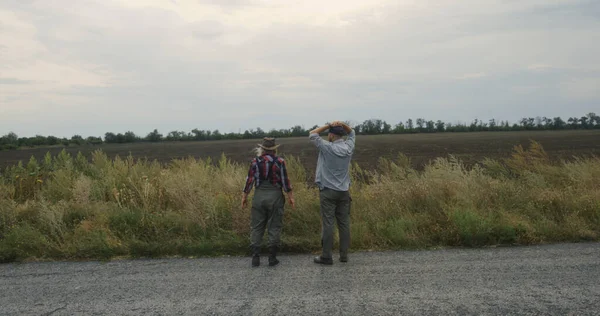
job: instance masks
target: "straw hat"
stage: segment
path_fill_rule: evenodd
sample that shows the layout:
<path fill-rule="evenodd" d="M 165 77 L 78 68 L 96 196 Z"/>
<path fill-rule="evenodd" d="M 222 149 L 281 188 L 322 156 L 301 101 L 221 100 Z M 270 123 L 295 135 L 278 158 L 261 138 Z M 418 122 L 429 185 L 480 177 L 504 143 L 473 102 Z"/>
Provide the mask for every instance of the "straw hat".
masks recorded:
<path fill-rule="evenodd" d="M 262 144 L 258 144 L 258 146 L 259 146 L 265 150 L 273 150 L 277 149 L 280 145 L 276 145 L 275 143 L 275 139 L 273 138 L 265 137 Z"/>

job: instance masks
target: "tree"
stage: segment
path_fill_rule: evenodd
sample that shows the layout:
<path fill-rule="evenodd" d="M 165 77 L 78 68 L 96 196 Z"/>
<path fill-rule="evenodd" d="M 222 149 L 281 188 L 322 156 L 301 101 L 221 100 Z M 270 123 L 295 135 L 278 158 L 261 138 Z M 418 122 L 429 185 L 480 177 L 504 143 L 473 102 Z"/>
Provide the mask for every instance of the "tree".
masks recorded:
<path fill-rule="evenodd" d="M 592 129 L 596 124 L 596 117 L 595 113 L 588 113 L 587 115 L 589 124 L 591 127 Z"/>
<path fill-rule="evenodd" d="M 220 140 L 222 139 L 222 135 L 219 131 L 218 129 L 212 132 L 212 138 L 210 139 L 216 140 Z"/>
<path fill-rule="evenodd" d="M 18 146 L 19 138 L 14 132 L 11 132 L 1 138 L 0 139 L 0 144 L 7 144 L 5 145 L 11 144 L 16 146 L 17 144 Z"/>
<path fill-rule="evenodd" d="M 489 130 L 492 131 L 496 131 L 497 129 L 497 124 L 495 119 L 490 119 L 489 122 Z"/>
<path fill-rule="evenodd" d="M 129 131 L 124 134 L 124 142 L 127 143 L 133 143 L 137 141 L 138 139 L 134 132 L 130 131 Z"/>
<path fill-rule="evenodd" d="M 390 134 L 391 130 L 391 125 L 384 121 L 383 120 L 383 124 L 382 133 L 385 134 Z"/>
<path fill-rule="evenodd" d="M 412 119 L 408 119 L 407 122 L 406 126 L 409 132 L 414 132 L 414 123 Z"/>
<path fill-rule="evenodd" d="M 435 126 L 435 125 L 434 121 L 430 121 L 432 120 L 426 122 L 426 130 L 428 133 L 432 133 L 436 131 Z"/>
<path fill-rule="evenodd" d="M 554 117 L 553 120 L 553 129 L 557 130 L 564 129 L 566 125 L 566 123 L 559 117 Z"/>
<path fill-rule="evenodd" d="M 577 129 L 579 126 L 579 119 L 575 117 L 571 117 L 568 119 L 569 127 L 572 129 Z"/>
<path fill-rule="evenodd" d="M 479 124 L 479 120 L 477 119 L 475 119 L 471 124 L 469 127 L 469 131 L 477 131 L 478 129 Z"/>
<path fill-rule="evenodd" d="M 455 124 L 445 123 L 441 120 L 434 121 L 421 118 L 416 119 L 416 127 L 412 119 L 408 119 L 406 123 L 400 122 L 393 127 L 384 120 L 372 118 L 354 126 L 357 134 L 393 134 L 423 132 L 458 132 L 481 131 L 510 131 L 533 130 L 590 129 L 600 129 L 600 117 L 592 112 L 580 117 L 570 117 L 565 121 L 559 117 L 550 118 L 545 116 L 525 117 L 512 125 L 507 121 L 498 121 L 490 118 L 489 123 L 479 119 L 473 120 L 470 124 L 459 122 Z M 212 131 L 206 130 L 194 129 L 190 132 L 178 131 L 172 131 L 164 139 L 157 129 L 147 135 L 143 140 L 156 142 L 164 140 L 175 141 L 188 141 L 195 140 L 199 141 L 229 139 L 240 139 L 261 138 L 267 135 L 278 138 L 291 137 L 303 137 L 309 132 L 303 126 L 295 125 L 288 129 L 272 129 L 267 133 L 260 128 L 252 129 L 242 132 L 222 134 L 217 130 Z M 24 146 L 62 145 L 103 144 L 102 137 L 89 137 L 85 139 L 80 135 L 75 135 L 69 139 L 50 136 L 36 135 L 32 137 L 18 137 L 14 132 L 0 137 L 0 150 L 15 149 Z M 104 143 L 130 143 L 142 140 L 142 139 L 130 130 L 124 134 L 108 132 L 104 135 Z M 310 130 L 316 129 L 318 125 L 314 125 Z"/>
<path fill-rule="evenodd" d="M 260 138 L 258 139 L 265 137 L 265 132 L 259 127 L 258 126 L 256 130 L 253 134 L 254 139 L 255 138 Z"/>
<path fill-rule="evenodd" d="M 550 118 L 544 116 L 542 120 L 543 120 L 544 128 L 545 129 L 550 129 L 552 128 L 553 120 Z"/>
<path fill-rule="evenodd" d="M 15 133 L 11 132 L 10 133 L 1 137 L 0 138 L 0 150 L 13 150 L 18 148 L 19 146 L 19 139 L 18 137 Z"/>
<path fill-rule="evenodd" d="M 371 119 L 363 122 L 361 132 L 363 134 L 371 135 L 380 134 L 382 133 L 384 126 L 383 127 L 384 122 L 378 119 Z"/>
<path fill-rule="evenodd" d="M 584 116 L 579 119 L 579 120 L 581 124 L 581 127 L 585 129 L 589 128 L 589 123 L 588 125 L 589 118 L 586 116 Z"/>
<path fill-rule="evenodd" d="M 400 123 L 396 124 L 392 132 L 395 134 L 400 134 L 405 132 L 405 127 L 403 123 L 402 122 L 398 122 Z"/>
<path fill-rule="evenodd" d="M 157 129 L 154 129 L 154 131 L 150 133 L 146 136 L 146 140 L 152 142 L 159 142 L 163 139 L 163 135 L 159 133 Z"/>
<path fill-rule="evenodd" d="M 535 119 L 533 118 L 522 118 L 520 121 L 521 126 L 526 130 L 530 130 L 534 129 L 535 125 L 534 126 Z"/>
<path fill-rule="evenodd" d="M 75 135 L 71 137 L 70 142 L 71 143 L 78 145 L 81 145 L 85 143 L 85 141 L 82 136 L 78 135 Z"/>
<path fill-rule="evenodd" d="M 443 121 L 439 120 L 436 123 L 435 128 L 437 132 L 444 132 L 445 130 L 445 123 Z"/>
<path fill-rule="evenodd" d="M 86 143 L 94 145 L 102 144 L 102 138 L 100 137 L 95 137 L 91 136 L 87 138 L 86 139 Z"/>
<path fill-rule="evenodd" d="M 117 138 L 115 134 L 110 132 L 106 132 L 108 133 L 105 133 L 104 142 L 109 143 L 115 143 L 117 142 Z"/>
<path fill-rule="evenodd" d="M 425 123 L 425 119 L 421 118 L 417 118 L 416 123 L 419 132 L 423 132 L 424 130 Z"/>
<path fill-rule="evenodd" d="M 290 130 L 290 133 L 292 137 L 301 137 L 307 135 L 308 133 L 302 126 L 296 125 L 297 126 L 293 126 Z"/>
<path fill-rule="evenodd" d="M 193 139 L 197 141 L 205 140 L 207 139 L 205 131 L 197 129 L 192 129 Z"/>
<path fill-rule="evenodd" d="M 542 118 L 539 116 L 538 115 L 535 119 L 535 127 L 537 127 L 537 129 L 542 129 L 543 127 L 543 123 L 542 125 L 543 121 Z"/>
<path fill-rule="evenodd" d="M 182 141 L 186 140 L 186 133 L 182 131 L 171 131 L 166 137 L 165 139 L 168 141 Z"/>
<path fill-rule="evenodd" d="M 116 142 L 120 144 L 125 143 L 125 135 L 122 133 L 118 133 L 116 136 Z"/>
<path fill-rule="evenodd" d="M 57 137 L 53 136 L 48 136 L 46 139 L 46 145 L 53 146 L 60 144 L 61 140 Z"/>
<path fill-rule="evenodd" d="M 236 133 L 231 132 L 224 135 L 224 139 L 231 140 L 235 140 L 242 139 L 243 135 L 244 134 Z"/>
<path fill-rule="evenodd" d="M 591 128 L 600 128 L 600 116 L 599 116 L 592 112 L 592 113 L 587 114 L 587 115 L 589 119 L 589 123 L 591 126 Z"/>
<path fill-rule="evenodd" d="M 179 140 L 179 135 L 178 131 L 170 131 L 165 138 L 166 141 L 175 141 Z"/>

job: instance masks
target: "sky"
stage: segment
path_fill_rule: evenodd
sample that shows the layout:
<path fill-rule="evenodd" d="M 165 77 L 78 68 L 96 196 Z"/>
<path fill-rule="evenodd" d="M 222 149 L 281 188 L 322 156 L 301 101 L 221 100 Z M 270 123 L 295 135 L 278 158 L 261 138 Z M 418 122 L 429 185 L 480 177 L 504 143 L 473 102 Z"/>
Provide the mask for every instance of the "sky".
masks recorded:
<path fill-rule="evenodd" d="M 358 123 L 370 118 L 381 118 L 392 124 L 412 118 L 422 118 L 456 123 L 490 119 L 516 121 L 527 116 L 582 116 L 590 112 L 600 113 L 600 0 L 580 0 L 272 0 L 0 0 L 0 135 L 15 131 L 19 136 L 50 135 L 69 137 L 73 135 L 102 136 L 107 132 L 133 132 L 144 135 L 156 128 L 164 134 L 174 130 L 190 131 L 195 128 L 226 133 L 260 127 L 265 130 L 302 125 L 307 128 L 333 120 L 344 120 Z"/>

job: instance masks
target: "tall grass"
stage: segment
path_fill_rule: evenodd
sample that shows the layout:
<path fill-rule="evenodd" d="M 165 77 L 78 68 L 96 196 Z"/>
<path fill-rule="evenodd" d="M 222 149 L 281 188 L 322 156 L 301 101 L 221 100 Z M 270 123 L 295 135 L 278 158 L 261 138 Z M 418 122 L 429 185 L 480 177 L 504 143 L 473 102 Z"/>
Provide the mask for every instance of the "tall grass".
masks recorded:
<path fill-rule="evenodd" d="M 175 160 L 168 166 L 131 157 L 111 159 L 98 150 L 90 162 L 81 155 L 72 157 L 65 152 L 8 168 L 0 178 L 0 260 L 5 262 L 32 259 L 105 259 L 117 256 L 145 257 L 180 255 L 244 254 L 248 250 L 250 211 L 239 207 L 240 197 L 247 166 L 233 163 L 223 156 L 219 161 L 189 159 Z M 353 200 L 351 219 L 352 249 L 390 249 L 444 246 L 478 246 L 504 244 L 529 244 L 565 241 L 599 240 L 600 230 L 600 158 L 576 159 L 568 162 L 552 163 L 540 145 L 534 142 L 528 149 L 516 147 L 511 158 L 500 161 L 488 159 L 468 170 L 458 159 L 437 158 L 422 171 L 411 170 L 409 158 L 401 154 L 394 160 L 380 159 L 377 170 L 364 170 L 356 164 L 352 167 L 353 183 L 351 193 Z M 286 209 L 282 238 L 284 251 L 314 251 L 320 248 L 320 225 L 318 191 L 305 181 L 310 177 L 297 158 L 287 157 L 289 172 L 295 187 L 297 209 Z"/>

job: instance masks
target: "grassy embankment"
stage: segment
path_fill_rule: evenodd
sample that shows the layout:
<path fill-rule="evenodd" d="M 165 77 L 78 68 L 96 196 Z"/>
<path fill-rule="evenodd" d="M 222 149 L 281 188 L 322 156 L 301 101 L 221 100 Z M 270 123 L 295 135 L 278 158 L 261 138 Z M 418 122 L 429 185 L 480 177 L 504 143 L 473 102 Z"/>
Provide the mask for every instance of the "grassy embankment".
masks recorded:
<path fill-rule="evenodd" d="M 216 163 L 191 159 L 173 161 L 168 167 L 131 158 L 111 160 L 101 152 L 95 152 L 91 164 L 83 156 L 71 157 L 65 153 L 8 169 L 0 178 L 0 261 L 5 262 L 33 259 L 106 259 L 117 256 L 143 257 L 181 255 L 246 254 L 248 250 L 249 210 L 240 209 L 239 200 L 247 166 L 233 163 L 224 158 Z M 458 160 L 438 159 L 421 171 L 411 169 L 407 158 L 401 154 L 395 161 L 381 160 L 379 170 L 370 173 L 353 166 L 352 249 L 389 249 L 446 246 L 478 246 L 504 244 L 531 244 L 568 241 L 598 240 L 600 235 L 600 159 L 580 159 L 570 162 L 552 163 L 540 146 L 533 142 L 529 149 L 516 148 L 511 158 L 502 161 L 488 160 L 468 170 Z M 307 175 L 298 159 L 287 157 L 298 206 L 295 211 L 286 206 L 283 235 L 283 251 L 314 251 L 320 248 L 320 223 L 317 191 L 305 184 Z"/>

